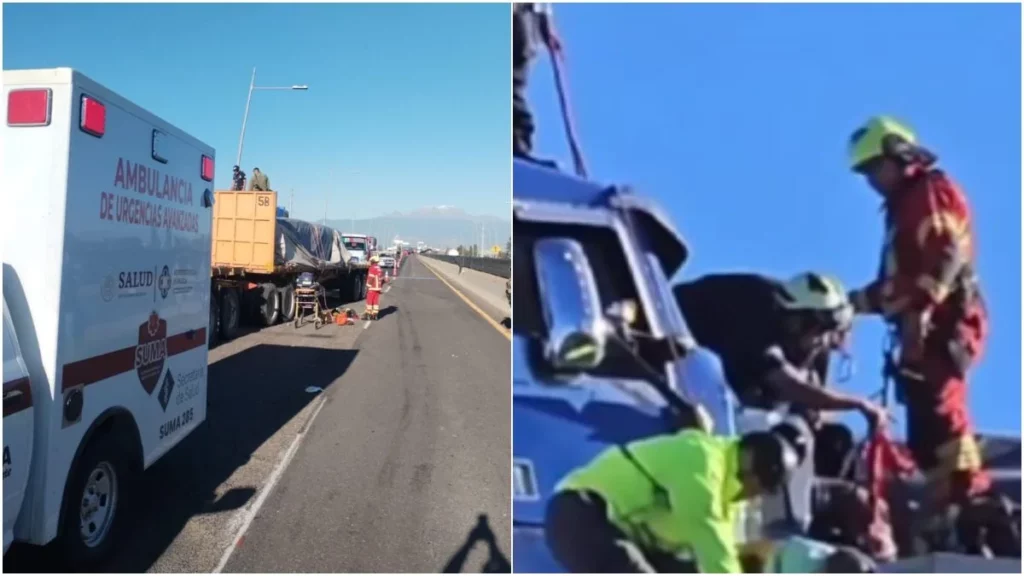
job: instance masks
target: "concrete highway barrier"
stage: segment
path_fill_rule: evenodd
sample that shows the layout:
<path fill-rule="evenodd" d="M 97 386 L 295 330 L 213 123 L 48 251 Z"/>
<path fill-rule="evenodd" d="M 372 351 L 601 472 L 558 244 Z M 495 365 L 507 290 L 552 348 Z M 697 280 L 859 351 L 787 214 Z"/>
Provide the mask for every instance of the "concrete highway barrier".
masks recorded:
<path fill-rule="evenodd" d="M 511 259 L 506 259 L 479 257 L 474 257 L 452 256 L 436 254 L 420 255 L 431 258 L 443 262 L 458 266 L 461 261 L 463 267 L 507 279 L 511 277 Z"/>
<path fill-rule="evenodd" d="M 426 256 L 420 255 L 421 261 L 433 271 L 460 290 L 466 292 L 469 297 L 477 299 L 493 310 L 489 311 L 500 319 L 509 316 L 509 306 L 505 294 L 506 278 L 464 267 L 460 274 L 458 265 L 437 259 L 434 255 Z"/>

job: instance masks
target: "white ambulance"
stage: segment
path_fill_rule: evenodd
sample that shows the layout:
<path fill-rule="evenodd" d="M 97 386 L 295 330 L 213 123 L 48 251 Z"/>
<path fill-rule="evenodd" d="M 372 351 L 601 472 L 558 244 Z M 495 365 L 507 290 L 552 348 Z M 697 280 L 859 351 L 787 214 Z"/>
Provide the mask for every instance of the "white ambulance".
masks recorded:
<path fill-rule="evenodd" d="M 4 554 L 14 540 L 41 546 L 59 538 L 62 556 L 73 569 L 94 566 L 115 548 L 119 532 L 128 526 L 139 475 L 206 419 L 212 194 L 215 150 L 74 70 L 64 69 L 3 71 L 3 172 L 2 176 L 3 302 L 3 492 Z"/>

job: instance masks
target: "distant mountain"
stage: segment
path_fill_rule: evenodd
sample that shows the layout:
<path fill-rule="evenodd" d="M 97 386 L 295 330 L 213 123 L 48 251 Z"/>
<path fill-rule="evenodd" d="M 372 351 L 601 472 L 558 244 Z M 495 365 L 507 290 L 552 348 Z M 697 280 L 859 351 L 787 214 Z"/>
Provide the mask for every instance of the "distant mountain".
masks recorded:
<path fill-rule="evenodd" d="M 376 236 L 383 245 L 389 244 L 396 236 L 414 245 L 420 240 L 429 246 L 441 249 L 481 243 L 481 228 L 485 243 L 489 245 L 497 244 L 503 247 L 511 236 L 511 220 L 487 215 L 472 215 L 454 206 L 434 206 L 420 208 L 405 212 L 396 211 L 386 215 L 367 219 L 327 219 L 327 225 L 342 232 L 361 233 Z"/>

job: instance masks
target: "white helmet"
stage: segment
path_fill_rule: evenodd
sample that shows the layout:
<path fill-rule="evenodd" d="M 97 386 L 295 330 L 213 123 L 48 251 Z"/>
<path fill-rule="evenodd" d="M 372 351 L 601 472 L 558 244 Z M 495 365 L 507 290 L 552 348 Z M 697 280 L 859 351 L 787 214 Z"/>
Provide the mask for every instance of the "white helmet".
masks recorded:
<path fill-rule="evenodd" d="M 805 312 L 830 318 L 839 326 L 846 326 L 852 321 L 853 309 L 845 289 L 839 280 L 830 276 L 809 272 L 805 272 L 792 277 L 783 284 L 781 289 L 777 294 L 777 301 L 784 310 L 795 312 Z"/>

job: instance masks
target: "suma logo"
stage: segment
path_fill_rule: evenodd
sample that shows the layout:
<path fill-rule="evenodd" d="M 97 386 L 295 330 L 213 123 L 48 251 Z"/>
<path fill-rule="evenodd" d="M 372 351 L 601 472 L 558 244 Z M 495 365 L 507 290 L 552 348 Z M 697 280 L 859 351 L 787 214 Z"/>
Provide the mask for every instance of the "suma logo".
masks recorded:
<path fill-rule="evenodd" d="M 152 394 L 162 374 L 167 354 L 167 321 L 160 318 L 156 311 L 152 311 L 147 321 L 140 326 L 138 344 L 135 349 L 135 357 L 134 364 L 142 387 L 148 394 Z"/>

